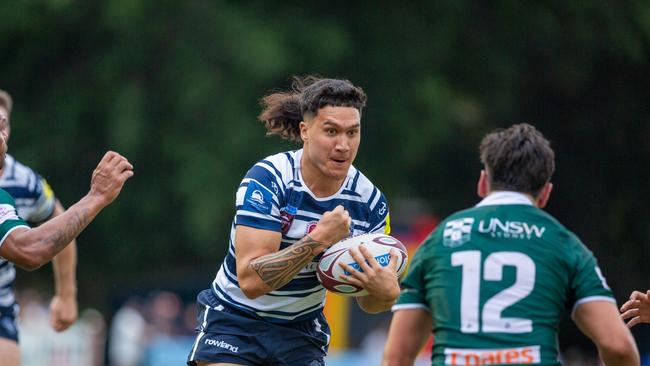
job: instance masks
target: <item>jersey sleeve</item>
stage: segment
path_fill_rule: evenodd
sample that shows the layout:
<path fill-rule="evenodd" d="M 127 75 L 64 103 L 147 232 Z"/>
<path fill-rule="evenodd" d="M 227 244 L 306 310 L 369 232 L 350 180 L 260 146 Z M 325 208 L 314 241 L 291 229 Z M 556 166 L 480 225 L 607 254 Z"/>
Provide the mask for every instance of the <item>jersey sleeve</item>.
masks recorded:
<path fill-rule="evenodd" d="M 262 161 L 251 168 L 247 173 L 240 185 L 236 194 L 236 212 L 235 225 L 242 225 L 266 230 L 277 231 L 281 230 L 280 204 L 283 194 L 281 183 L 278 176 L 266 165 Z"/>
<path fill-rule="evenodd" d="M 426 298 L 426 273 L 430 271 L 429 266 L 430 261 L 428 260 L 432 247 L 434 243 L 433 239 L 433 235 L 419 247 L 411 261 L 407 275 L 401 283 L 402 290 L 395 304 L 392 308 L 392 312 L 407 309 L 416 309 L 418 308 L 430 311 L 431 310 Z"/>
<path fill-rule="evenodd" d="M 609 301 L 615 303 L 612 292 L 607 283 L 605 278 L 602 273 L 592 252 L 586 248 L 584 244 L 575 239 L 572 246 L 574 251 L 573 274 L 570 284 L 572 305 L 572 312 L 581 304 L 592 301 Z"/>
<path fill-rule="evenodd" d="M 388 235 L 391 231 L 390 222 L 390 215 L 387 201 L 384 195 L 375 187 L 377 195 L 374 195 L 378 198 L 371 199 L 370 206 L 370 210 L 371 210 L 369 219 L 370 229 L 368 232 L 373 233 L 383 233 Z"/>
<path fill-rule="evenodd" d="M 0 188 L 0 247 L 2 246 L 8 234 L 17 228 L 24 227 L 29 228 L 26 222 L 19 217 L 13 200 L 9 194 Z"/>
<path fill-rule="evenodd" d="M 53 191 L 45 179 L 34 172 L 37 183 L 34 189 L 34 195 L 35 197 L 33 205 L 25 208 L 25 215 L 22 217 L 27 221 L 36 224 L 40 224 L 48 220 L 53 215 L 56 200 Z"/>
<path fill-rule="evenodd" d="M 55 196 L 47 181 L 31 168 L 16 161 L 13 158 L 9 161 L 11 165 L 6 167 L 8 172 L 3 177 L 1 186 L 13 199 L 19 216 L 31 224 L 38 225 L 48 220 L 54 212 L 56 200 Z"/>

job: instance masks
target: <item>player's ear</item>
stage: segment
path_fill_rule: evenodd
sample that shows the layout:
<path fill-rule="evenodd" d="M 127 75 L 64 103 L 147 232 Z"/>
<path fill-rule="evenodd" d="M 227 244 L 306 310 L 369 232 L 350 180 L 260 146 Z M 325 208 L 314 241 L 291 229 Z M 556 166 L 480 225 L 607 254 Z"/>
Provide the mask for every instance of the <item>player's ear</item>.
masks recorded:
<path fill-rule="evenodd" d="M 486 170 L 482 169 L 480 173 L 480 176 L 477 185 L 477 192 L 478 196 L 482 198 L 486 197 L 489 193 L 489 181 Z"/>
<path fill-rule="evenodd" d="M 540 208 L 544 208 L 546 205 L 550 197 L 553 188 L 553 184 L 551 182 L 547 182 L 542 189 L 538 195 L 537 200 L 537 206 Z"/>
<path fill-rule="evenodd" d="M 306 122 L 302 121 L 299 124 L 300 135 L 303 142 L 306 142 L 308 139 L 308 133 L 307 135 L 308 126 Z"/>

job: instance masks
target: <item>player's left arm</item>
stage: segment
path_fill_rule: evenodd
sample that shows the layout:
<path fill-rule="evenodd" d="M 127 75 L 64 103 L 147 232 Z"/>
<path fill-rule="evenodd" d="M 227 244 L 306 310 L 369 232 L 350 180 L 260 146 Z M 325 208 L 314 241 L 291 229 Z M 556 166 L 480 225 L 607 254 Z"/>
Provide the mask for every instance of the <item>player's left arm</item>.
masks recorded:
<path fill-rule="evenodd" d="M 572 318 L 580 330 L 595 343 L 599 352 L 601 358 L 605 365 L 618 365 L 622 366 L 627 365 L 639 365 L 639 353 L 634 339 L 631 333 L 620 318 L 615 304 L 608 301 L 590 301 L 577 306 L 573 313 Z"/>
<path fill-rule="evenodd" d="M 363 271 L 358 271 L 347 265 L 343 265 L 343 268 L 351 274 L 344 279 L 367 290 L 369 294 L 368 295 L 356 298 L 358 304 L 364 312 L 373 314 L 388 311 L 394 303 L 400 292 L 399 282 L 396 270 L 397 268 L 398 257 L 395 250 L 391 250 L 391 256 L 389 265 L 382 267 L 365 247 L 361 246 L 359 250 L 351 249 L 350 254 Z M 373 208 L 370 214 L 370 232 L 390 234 L 390 216 L 387 202 L 385 196 L 380 192 L 380 197 Z"/>
<path fill-rule="evenodd" d="M 54 275 L 55 290 L 55 294 L 50 303 L 50 323 L 53 329 L 59 332 L 67 329 L 76 321 L 78 313 L 76 275 L 77 250 L 75 238 L 73 239 L 68 246 L 52 259 L 52 263 Z M 52 216 L 55 217 L 63 213 L 65 209 L 57 199 Z"/>
<path fill-rule="evenodd" d="M 358 304 L 363 311 L 371 314 L 388 311 L 394 303 L 400 293 L 399 281 L 396 270 L 397 268 L 398 256 L 395 249 L 391 249 L 390 254 L 390 262 L 386 267 L 382 267 L 376 260 L 370 251 L 362 245 L 358 249 L 350 248 L 349 252 L 362 271 L 358 271 L 352 267 L 343 263 L 340 264 L 343 269 L 351 274 L 348 276 L 343 275 L 344 280 L 361 287 L 368 291 L 368 295 L 355 298 Z"/>
<path fill-rule="evenodd" d="M 623 366 L 628 365 L 639 365 L 639 353 L 632 335 L 619 315 L 611 290 L 591 251 L 575 237 L 571 243 L 575 251 L 569 253 L 567 257 L 571 259 L 574 270 L 570 282 L 573 296 L 576 300 L 573 306 L 572 318 L 580 330 L 595 343 L 603 363 L 608 366 L 613 365 Z"/>
<path fill-rule="evenodd" d="M 416 357 L 427 341 L 432 327 L 432 318 L 431 314 L 428 310 L 421 308 L 415 308 L 411 309 L 405 309 L 394 312 L 389 331 L 387 340 L 384 351 L 382 366 L 408 366 L 413 365 Z"/>

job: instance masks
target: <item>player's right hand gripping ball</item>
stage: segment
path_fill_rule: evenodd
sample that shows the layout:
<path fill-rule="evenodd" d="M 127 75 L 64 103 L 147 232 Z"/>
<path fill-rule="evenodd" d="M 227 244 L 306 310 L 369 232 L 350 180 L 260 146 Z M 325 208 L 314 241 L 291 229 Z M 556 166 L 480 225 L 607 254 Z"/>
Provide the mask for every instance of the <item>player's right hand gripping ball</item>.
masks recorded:
<path fill-rule="evenodd" d="M 368 294 L 366 290 L 341 279 L 341 275 L 350 275 L 340 267 L 339 263 L 347 264 L 357 270 L 361 270 L 359 266 L 351 256 L 348 250 L 351 248 L 358 248 L 361 244 L 368 249 L 379 264 L 384 267 L 390 263 L 390 253 L 391 249 L 395 249 L 398 255 L 396 272 L 398 276 L 402 275 L 406 268 L 408 260 L 407 250 L 401 242 L 393 237 L 382 233 L 371 233 L 353 236 L 344 239 L 333 245 L 324 252 L 319 262 L 317 270 L 317 276 L 319 280 L 327 290 L 345 296 L 364 296 Z"/>

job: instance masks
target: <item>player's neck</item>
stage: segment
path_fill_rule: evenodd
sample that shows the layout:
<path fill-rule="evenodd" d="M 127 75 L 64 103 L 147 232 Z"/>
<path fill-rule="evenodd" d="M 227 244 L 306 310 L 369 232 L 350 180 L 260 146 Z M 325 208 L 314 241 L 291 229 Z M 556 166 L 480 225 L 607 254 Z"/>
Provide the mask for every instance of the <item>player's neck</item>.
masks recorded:
<path fill-rule="evenodd" d="M 301 168 L 300 170 L 303 182 L 315 196 L 319 198 L 331 196 L 338 192 L 344 182 L 345 178 L 339 179 L 326 175 L 311 162 L 303 156 L 301 160 Z"/>
<path fill-rule="evenodd" d="M 491 190 L 489 190 L 487 195 L 489 196 L 490 194 L 499 193 L 505 193 L 510 192 L 524 196 L 529 200 L 530 200 L 533 205 L 537 207 L 538 207 L 538 202 L 537 198 L 536 198 L 530 194 L 525 192 L 515 191 Z"/>

